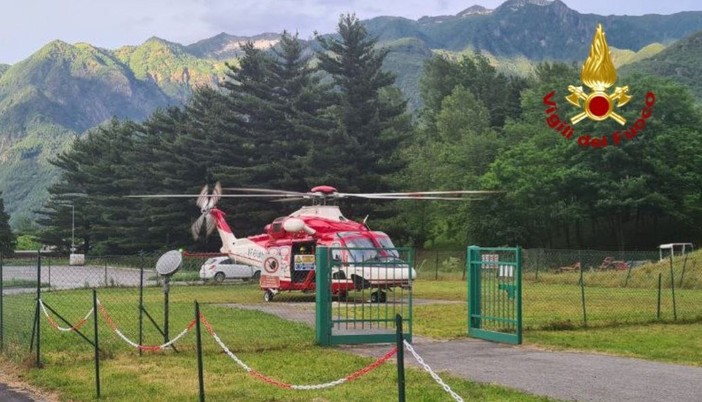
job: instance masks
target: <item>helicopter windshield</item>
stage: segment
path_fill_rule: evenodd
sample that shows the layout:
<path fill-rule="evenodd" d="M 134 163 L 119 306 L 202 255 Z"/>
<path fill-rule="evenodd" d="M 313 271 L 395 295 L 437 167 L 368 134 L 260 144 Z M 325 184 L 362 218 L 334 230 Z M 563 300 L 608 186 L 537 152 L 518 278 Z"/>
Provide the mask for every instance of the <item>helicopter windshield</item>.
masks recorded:
<path fill-rule="evenodd" d="M 380 246 L 384 250 L 386 254 L 394 257 L 399 258 L 399 254 L 389 236 L 383 232 L 373 232 L 376 240 Z"/>
<path fill-rule="evenodd" d="M 361 262 L 374 260 L 379 261 L 390 258 L 392 259 L 400 257 L 398 253 L 389 237 L 383 232 L 342 232 L 337 234 L 343 241 L 345 247 L 349 248 L 348 252 L 351 260 L 355 262 Z"/>

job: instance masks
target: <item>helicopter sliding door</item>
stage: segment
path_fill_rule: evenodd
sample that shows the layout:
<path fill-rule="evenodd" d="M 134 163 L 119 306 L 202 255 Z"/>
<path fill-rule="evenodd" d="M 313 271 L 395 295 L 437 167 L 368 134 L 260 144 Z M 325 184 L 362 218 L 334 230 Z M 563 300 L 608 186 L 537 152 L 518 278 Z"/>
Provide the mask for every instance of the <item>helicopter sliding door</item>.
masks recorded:
<path fill-rule="evenodd" d="M 298 243 L 293 243 L 292 248 L 291 282 L 296 283 L 305 282 L 308 278 L 309 275 L 314 275 L 315 263 L 316 263 L 315 250 L 316 242 L 300 242 Z"/>

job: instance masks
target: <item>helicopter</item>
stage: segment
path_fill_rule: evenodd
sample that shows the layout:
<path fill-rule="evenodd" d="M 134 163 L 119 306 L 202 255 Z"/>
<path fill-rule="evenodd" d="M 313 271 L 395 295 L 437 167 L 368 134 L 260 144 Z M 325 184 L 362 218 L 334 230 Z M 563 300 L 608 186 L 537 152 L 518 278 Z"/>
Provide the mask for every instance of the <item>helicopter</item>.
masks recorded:
<path fill-rule="evenodd" d="M 216 229 L 222 242 L 221 252 L 237 263 L 246 264 L 260 269 L 259 285 L 266 302 L 272 301 L 276 294 L 285 291 L 314 292 L 316 288 L 315 277 L 316 256 L 315 251 L 318 246 L 329 247 L 334 262 L 332 270 L 331 293 L 341 299 L 345 298 L 350 291 L 371 288 L 377 289 L 371 293 L 371 302 L 386 302 L 386 291 L 398 286 L 409 287 L 412 278 L 416 277 L 416 271 L 402 260 L 390 237 L 385 232 L 372 230 L 368 227 L 365 220 L 359 222 L 346 218 L 334 201 L 352 197 L 366 199 L 390 200 L 407 199 L 432 200 L 471 200 L 461 196 L 492 193 L 496 191 L 444 191 L 377 193 L 342 193 L 332 186 L 322 185 L 314 187 L 308 192 L 252 188 L 225 188 L 235 193 L 223 194 L 222 185 L 218 181 L 211 190 L 205 185 L 197 197 L 196 203 L 202 213 L 191 227 L 194 238 L 198 238 L 204 227 L 207 236 Z M 247 198 L 268 198 L 274 201 L 311 201 L 311 205 L 304 206 L 287 216 L 279 217 L 265 227 L 263 233 L 243 238 L 236 238 L 225 218 L 226 214 L 216 206 L 222 197 Z M 192 195 L 174 194 L 165 197 L 192 197 Z M 164 197 L 157 195 L 142 195 L 138 198 Z"/>

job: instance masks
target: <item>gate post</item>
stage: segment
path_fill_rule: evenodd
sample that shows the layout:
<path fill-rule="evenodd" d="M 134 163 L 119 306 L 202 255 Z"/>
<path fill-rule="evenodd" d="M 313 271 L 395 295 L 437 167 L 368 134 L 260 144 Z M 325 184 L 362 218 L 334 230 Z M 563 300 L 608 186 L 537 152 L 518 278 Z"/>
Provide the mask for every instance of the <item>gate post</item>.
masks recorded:
<path fill-rule="evenodd" d="M 321 346 L 331 346 L 331 302 L 330 281 L 329 250 L 327 247 L 319 246 L 316 250 L 316 265 L 315 270 L 316 292 L 316 310 L 315 327 L 316 343 Z"/>
<path fill-rule="evenodd" d="M 523 330 L 522 297 L 522 272 L 523 270 L 522 251 L 521 247 L 516 247 L 515 254 L 515 259 L 516 265 L 515 269 L 516 273 L 516 298 L 517 296 L 516 304 L 516 320 L 517 344 L 522 344 L 523 340 L 523 336 L 522 334 Z"/>
<path fill-rule="evenodd" d="M 469 304 L 467 322 L 469 336 L 471 328 L 480 328 L 480 270 L 481 266 L 473 263 L 478 258 L 480 254 L 478 245 L 468 246 L 466 262 L 466 268 L 468 271 L 467 292 L 468 302 Z"/>

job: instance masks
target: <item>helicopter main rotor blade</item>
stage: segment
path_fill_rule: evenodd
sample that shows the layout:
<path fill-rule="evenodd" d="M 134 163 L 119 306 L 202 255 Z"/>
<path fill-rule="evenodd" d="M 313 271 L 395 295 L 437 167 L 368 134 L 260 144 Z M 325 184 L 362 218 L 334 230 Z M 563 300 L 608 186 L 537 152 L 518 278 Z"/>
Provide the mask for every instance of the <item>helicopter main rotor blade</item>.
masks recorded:
<path fill-rule="evenodd" d="M 263 194 L 221 194 L 217 195 L 213 194 L 212 194 L 202 196 L 208 198 L 222 197 L 223 198 L 271 198 L 280 197 L 283 195 Z M 143 194 L 141 195 L 129 195 L 124 197 L 131 198 L 197 198 L 202 195 L 196 194 Z"/>
<path fill-rule="evenodd" d="M 485 194 L 490 194 L 501 193 L 501 191 L 487 190 L 454 190 L 452 191 L 434 191 L 412 192 L 381 193 L 339 193 L 339 195 L 346 196 L 356 197 L 375 196 L 395 196 L 418 197 L 422 197 L 426 195 L 462 195 Z"/>
<path fill-rule="evenodd" d="M 227 190 L 244 192 L 261 193 L 282 195 L 292 195 L 299 196 L 308 195 L 308 193 L 302 192 L 282 190 L 251 188 L 229 187 L 223 189 Z"/>
<path fill-rule="evenodd" d="M 271 200 L 269 201 L 274 202 L 292 202 L 309 200 L 313 198 L 314 197 L 306 196 L 304 197 L 296 197 L 286 198 L 282 198 Z"/>
<path fill-rule="evenodd" d="M 365 195 L 357 194 L 352 196 L 354 197 L 366 199 L 389 200 L 400 200 L 404 199 L 415 200 L 437 200 L 460 201 L 470 201 L 475 200 L 478 198 L 457 197 L 453 197 L 435 196 L 429 195 L 425 196 L 421 195 L 408 196 L 402 195 L 396 196 L 374 195 Z"/>

